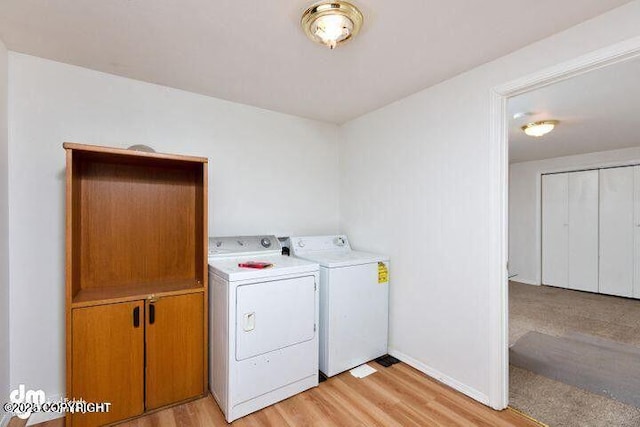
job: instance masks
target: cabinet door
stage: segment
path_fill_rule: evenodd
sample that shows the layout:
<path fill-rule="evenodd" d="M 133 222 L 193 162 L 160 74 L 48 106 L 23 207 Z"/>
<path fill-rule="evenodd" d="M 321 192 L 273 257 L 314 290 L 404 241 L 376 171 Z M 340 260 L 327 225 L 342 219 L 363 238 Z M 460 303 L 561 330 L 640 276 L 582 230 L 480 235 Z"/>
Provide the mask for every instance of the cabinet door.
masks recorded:
<path fill-rule="evenodd" d="M 569 244 L 568 263 L 569 267 L 568 282 L 568 288 L 585 291 L 598 292 L 598 188 L 598 170 L 574 172 L 569 174 Z"/>
<path fill-rule="evenodd" d="M 563 287 L 567 287 L 569 270 L 568 257 L 569 245 L 568 238 L 569 216 L 568 201 L 568 173 L 555 174 L 542 176 L 542 265 L 542 279 L 543 284 Z"/>
<path fill-rule="evenodd" d="M 146 409 L 149 410 L 200 395 L 204 393 L 204 300 L 202 292 L 161 298 L 155 302 L 147 302 L 146 319 Z"/>
<path fill-rule="evenodd" d="M 600 293 L 629 297 L 633 296 L 634 254 L 634 167 L 620 167 L 600 170 L 600 260 L 599 289 Z"/>
<path fill-rule="evenodd" d="M 73 427 L 86 426 L 96 426 L 142 414 L 144 410 L 144 324 L 143 303 L 139 301 L 73 309 L 72 315 L 72 391 L 69 398 L 83 399 L 89 402 L 111 402 L 110 411 L 106 413 L 72 414 L 72 423 Z"/>

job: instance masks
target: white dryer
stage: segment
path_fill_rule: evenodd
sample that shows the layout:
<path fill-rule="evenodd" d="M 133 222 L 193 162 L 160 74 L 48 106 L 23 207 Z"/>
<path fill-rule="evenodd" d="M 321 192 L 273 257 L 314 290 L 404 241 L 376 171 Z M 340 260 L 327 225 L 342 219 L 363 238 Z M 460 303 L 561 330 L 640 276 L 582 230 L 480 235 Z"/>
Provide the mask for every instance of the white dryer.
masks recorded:
<path fill-rule="evenodd" d="M 318 385 L 318 264 L 282 255 L 280 243 L 275 236 L 254 236 L 250 237 L 237 237 L 209 238 L 210 317 L 210 390 L 229 422 Z M 251 261 L 270 263 L 272 267 L 261 269 L 246 268 L 238 266 Z"/>
<path fill-rule="evenodd" d="M 386 354 L 388 340 L 389 258 L 383 255 L 353 251 L 345 234 L 328 236 L 290 237 L 290 248 L 292 255 L 319 263 L 320 267 L 320 352 L 319 357 L 320 371 L 329 377 Z"/>

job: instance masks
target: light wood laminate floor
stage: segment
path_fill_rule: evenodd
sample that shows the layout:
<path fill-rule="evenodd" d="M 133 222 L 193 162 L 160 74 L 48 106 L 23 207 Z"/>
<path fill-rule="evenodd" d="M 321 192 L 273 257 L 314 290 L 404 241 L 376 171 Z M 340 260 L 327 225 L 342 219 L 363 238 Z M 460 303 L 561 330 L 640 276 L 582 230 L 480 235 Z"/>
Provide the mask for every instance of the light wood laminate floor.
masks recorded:
<path fill-rule="evenodd" d="M 296 427 L 301 426 L 378 426 L 382 427 L 401 426 L 461 426 L 505 427 L 518 426 L 527 427 L 540 425 L 511 410 L 495 411 L 451 389 L 403 363 L 387 368 L 371 362 L 378 372 L 362 379 L 355 378 L 347 372 L 332 378 L 315 388 L 235 421 L 232 425 L 237 427 L 284 426 Z M 136 427 L 227 426 L 226 422 L 214 399 L 211 396 L 165 410 L 119 425 L 119 427 Z M 61 419 L 40 424 L 40 427 L 62 427 Z"/>

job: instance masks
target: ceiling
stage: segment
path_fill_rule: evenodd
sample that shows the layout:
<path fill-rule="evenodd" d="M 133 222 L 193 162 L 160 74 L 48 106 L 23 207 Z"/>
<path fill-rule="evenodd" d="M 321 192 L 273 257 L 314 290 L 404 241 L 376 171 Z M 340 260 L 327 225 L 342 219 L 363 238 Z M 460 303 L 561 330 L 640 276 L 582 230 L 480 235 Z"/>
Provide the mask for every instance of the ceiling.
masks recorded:
<path fill-rule="evenodd" d="M 342 123 L 614 8 L 630 0 L 504 0 L 500 1 L 452 0 L 442 1 L 408 0 L 402 1 L 352 0 L 362 9 L 365 19 L 361 33 L 350 43 L 333 51 L 307 40 L 299 24 L 302 13 L 312 2 L 299 0 L 250 1 L 246 0 L 54 0 L 1 0 L 0 5 L 0 36 L 9 49 L 58 61 L 286 113 L 334 123 Z"/>
<path fill-rule="evenodd" d="M 518 119 L 511 119 L 509 133 L 510 163 L 640 146 L 640 134 L 638 130 L 638 114 L 640 114 L 640 59 L 634 59 L 587 73 L 510 99 L 508 106 L 509 117 L 521 112 L 535 113 L 530 116 Z M 555 119 L 561 121 L 554 131 L 540 138 L 527 137 L 519 128 L 527 123 L 546 119 Z"/>

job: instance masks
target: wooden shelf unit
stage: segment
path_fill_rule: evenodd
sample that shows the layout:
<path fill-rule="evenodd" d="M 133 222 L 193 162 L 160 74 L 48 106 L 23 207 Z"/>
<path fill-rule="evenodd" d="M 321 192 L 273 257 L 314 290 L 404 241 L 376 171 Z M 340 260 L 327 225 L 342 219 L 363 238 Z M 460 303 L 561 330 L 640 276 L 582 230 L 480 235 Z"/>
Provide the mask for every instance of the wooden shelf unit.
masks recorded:
<path fill-rule="evenodd" d="M 168 320 L 161 307 L 172 307 L 169 301 L 186 301 L 199 306 L 188 309 L 201 314 L 181 321 L 202 322 L 202 325 L 184 324 L 189 328 L 180 335 L 198 334 L 190 339 L 190 349 L 201 347 L 201 354 L 189 355 L 189 363 L 197 363 L 202 382 L 190 381 L 191 392 L 197 387 L 200 391 L 191 397 L 185 385 L 174 399 L 169 392 L 160 398 L 143 392 L 144 402 L 134 402 L 130 406 L 135 413 L 115 410 L 113 415 L 121 418 L 67 416 L 67 425 L 92 425 L 140 415 L 145 411 L 174 403 L 205 394 L 207 389 L 207 307 L 208 295 L 207 158 L 142 152 L 72 143 L 65 143 L 67 167 L 66 174 L 66 296 L 67 350 L 67 397 L 89 399 L 87 395 L 107 401 L 110 393 L 118 391 L 107 384 L 96 384 L 89 388 L 81 385 L 82 380 L 73 375 L 75 366 L 87 371 L 89 365 L 108 361 L 109 366 L 117 363 L 112 356 L 105 358 L 94 355 L 92 360 L 78 360 L 90 349 L 76 350 L 87 346 L 86 340 L 93 332 L 114 334 L 108 326 L 110 309 L 106 307 L 94 312 L 103 319 L 98 323 L 92 321 L 91 308 L 113 305 L 114 327 L 122 327 L 128 316 L 121 310 L 137 310 L 138 326 L 130 322 L 127 328 L 145 328 L 143 346 L 149 346 L 150 326 L 159 331 L 154 346 L 161 348 L 182 339 L 176 331 L 164 333 L 149 317 L 149 311 L 157 311 L 164 325 L 178 324 L 180 319 Z M 160 384 L 161 367 L 172 366 L 173 361 L 149 359 L 150 354 L 157 354 L 160 359 L 171 353 L 164 350 L 151 352 L 144 348 L 138 350 L 146 357 L 144 374 L 140 374 L 145 384 Z M 108 349 L 109 345 L 93 337 L 97 347 Z M 85 396 L 75 396 L 75 390 L 82 390 Z M 185 308 L 184 303 L 180 302 L 177 307 Z M 84 337 L 82 343 L 76 331 Z M 149 366 L 157 367 L 150 373 Z M 155 394 L 161 390 L 155 385 Z M 174 316 L 185 317 L 176 312 Z"/>

